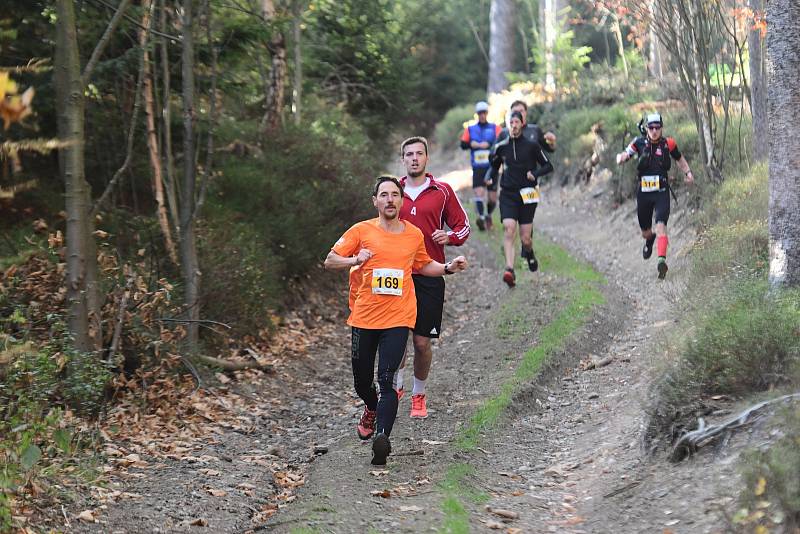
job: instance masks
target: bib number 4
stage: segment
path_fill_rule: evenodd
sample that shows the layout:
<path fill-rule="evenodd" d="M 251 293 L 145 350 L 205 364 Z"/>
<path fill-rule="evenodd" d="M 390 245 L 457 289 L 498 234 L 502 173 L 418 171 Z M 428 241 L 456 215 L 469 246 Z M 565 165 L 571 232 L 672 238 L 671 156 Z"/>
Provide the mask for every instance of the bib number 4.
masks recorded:
<path fill-rule="evenodd" d="M 475 163 L 480 164 L 484 164 L 488 163 L 490 154 L 490 150 L 481 149 L 483 150 L 475 150 L 473 153 Z"/>
<path fill-rule="evenodd" d="M 404 271 L 400 269 L 374 269 L 372 275 L 372 281 L 371 286 L 373 294 L 401 296 L 403 292 L 403 283 Z"/>

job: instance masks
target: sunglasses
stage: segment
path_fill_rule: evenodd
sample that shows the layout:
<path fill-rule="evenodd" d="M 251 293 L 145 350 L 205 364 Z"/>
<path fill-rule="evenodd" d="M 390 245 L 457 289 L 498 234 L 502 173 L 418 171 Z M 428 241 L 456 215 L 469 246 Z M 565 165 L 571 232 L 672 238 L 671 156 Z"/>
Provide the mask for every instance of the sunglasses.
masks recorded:
<path fill-rule="evenodd" d="M 649 130 L 659 130 L 663 127 L 660 125 L 648 125 L 647 128 Z"/>

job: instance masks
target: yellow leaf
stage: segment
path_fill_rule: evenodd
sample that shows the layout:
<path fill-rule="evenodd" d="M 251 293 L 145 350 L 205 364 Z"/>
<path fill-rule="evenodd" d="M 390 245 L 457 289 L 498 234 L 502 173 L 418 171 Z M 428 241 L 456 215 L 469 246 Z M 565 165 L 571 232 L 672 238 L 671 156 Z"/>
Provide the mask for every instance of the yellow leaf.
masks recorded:
<path fill-rule="evenodd" d="M 767 534 L 770 532 L 769 531 L 766 526 L 760 525 L 754 529 L 754 534 Z"/>
<path fill-rule="evenodd" d="M 766 487 L 766 480 L 763 476 L 758 480 L 754 493 L 756 496 L 760 496 L 764 494 Z"/>

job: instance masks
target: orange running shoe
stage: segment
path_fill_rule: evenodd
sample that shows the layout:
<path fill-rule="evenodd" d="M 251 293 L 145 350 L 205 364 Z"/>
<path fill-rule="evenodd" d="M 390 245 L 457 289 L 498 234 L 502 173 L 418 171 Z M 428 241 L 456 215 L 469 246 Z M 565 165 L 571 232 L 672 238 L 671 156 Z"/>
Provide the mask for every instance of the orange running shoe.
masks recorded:
<path fill-rule="evenodd" d="M 416 395 L 412 395 L 411 400 L 411 406 L 410 417 L 415 418 L 427 418 L 428 414 L 426 406 L 426 394 L 418 394 Z"/>
<path fill-rule="evenodd" d="M 405 391 L 404 387 L 402 387 L 400 388 L 395 390 L 397 395 L 398 402 L 403 398 L 405 394 Z"/>
<path fill-rule="evenodd" d="M 365 405 L 364 411 L 357 426 L 357 432 L 360 439 L 365 440 L 369 439 L 373 434 L 375 430 L 376 418 L 376 411 L 369 410 Z"/>
<path fill-rule="evenodd" d="M 512 289 L 515 285 L 515 275 L 514 270 L 510 268 L 506 268 L 502 278 L 505 283 Z"/>

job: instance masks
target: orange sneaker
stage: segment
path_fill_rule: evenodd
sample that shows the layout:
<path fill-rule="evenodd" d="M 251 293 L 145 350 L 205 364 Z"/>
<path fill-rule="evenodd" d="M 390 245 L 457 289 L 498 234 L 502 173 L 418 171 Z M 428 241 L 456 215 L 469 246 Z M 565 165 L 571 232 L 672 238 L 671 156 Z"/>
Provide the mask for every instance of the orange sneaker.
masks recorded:
<path fill-rule="evenodd" d="M 377 412 L 370 410 L 365 406 L 364 411 L 357 426 L 357 432 L 360 439 L 365 440 L 369 439 L 373 434 L 375 430 L 376 418 Z"/>
<path fill-rule="evenodd" d="M 395 390 L 397 395 L 398 402 L 403 398 L 405 394 L 405 391 L 404 387 L 402 387 L 400 388 Z"/>
<path fill-rule="evenodd" d="M 428 414 L 426 406 L 426 394 L 418 394 L 416 395 L 412 395 L 411 400 L 411 406 L 410 417 L 415 418 L 427 418 Z"/>

